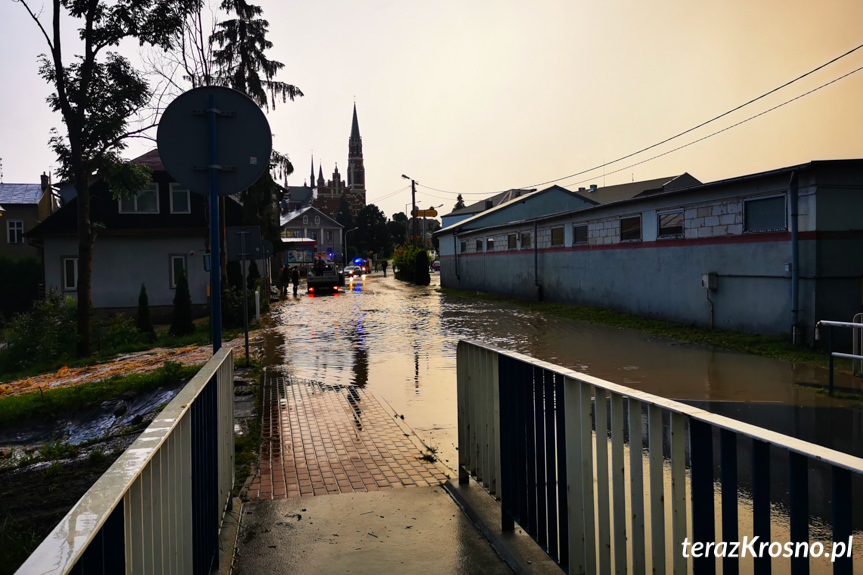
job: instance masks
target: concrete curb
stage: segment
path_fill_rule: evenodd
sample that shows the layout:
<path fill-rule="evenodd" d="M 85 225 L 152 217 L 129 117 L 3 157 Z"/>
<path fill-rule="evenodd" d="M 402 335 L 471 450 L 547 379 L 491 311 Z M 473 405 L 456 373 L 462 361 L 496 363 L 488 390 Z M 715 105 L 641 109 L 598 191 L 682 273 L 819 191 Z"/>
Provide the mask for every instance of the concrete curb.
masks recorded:
<path fill-rule="evenodd" d="M 559 575 L 565 573 L 517 524 L 515 530 L 504 532 L 501 528 L 501 517 L 500 504 L 480 485 L 470 478 L 469 484 L 461 485 L 457 481 L 449 480 L 442 486 L 479 531 L 489 542 L 492 547 L 516 574 Z"/>

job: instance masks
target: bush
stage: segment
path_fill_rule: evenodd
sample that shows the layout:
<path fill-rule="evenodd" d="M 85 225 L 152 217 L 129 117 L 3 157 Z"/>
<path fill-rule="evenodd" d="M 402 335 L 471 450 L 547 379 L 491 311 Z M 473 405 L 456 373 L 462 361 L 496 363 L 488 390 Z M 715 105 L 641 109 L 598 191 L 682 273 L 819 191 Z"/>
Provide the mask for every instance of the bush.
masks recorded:
<path fill-rule="evenodd" d="M 42 266 L 40 260 L 34 257 L 29 257 L 15 260 L 5 257 L 0 257 L 0 278 L 14 278 L 14 281 L 0 281 L 0 326 L 17 314 L 24 313 L 30 310 L 34 302 L 38 299 L 43 278 Z"/>
<path fill-rule="evenodd" d="M 142 283 L 139 295 L 136 325 L 137 330 L 146 336 L 149 342 L 155 340 L 156 336 L 151 320 L 147 293 L 145 284 Z"/>
<path fill-rule="evenodd" d="M 192 308 L 191 297 L 187 278 L 184 270 L 180 270 L 177 277 L 177 282 L 173 304 L 174 305 L 172 322 L 169 331 L 170 335 L 177 336 L 181 336 L 193 333 L 195 328 L 192 318 Z"/>
<path fill-rule="evenodd" d="M 136 322 L 121 312 L 108 319 L 99 322 L 95 329 L 98 329 L 98 347 L 101 351 L 110 350 L 124 349 L 142 342 L 144 338 L 142 333 L 136 326 Z"/>
<path fill-rule="evenodd" d="M 403 245 L 397 248 L 394 253 L 393 263 L 396 270 L 395 275 L 397 279 L 414 283 L 420 285 L 428 285 L 430 281 L 429 267 L 430 263 L 427 251 L 420 247 Z"/>
<path fill-rule="evenodd" d="M 0 372 L 7 372 L 23 370 L 38 365 L 51 364 L 66 358 L 74 357 L 77 340 L 76 303 L 73 298 L 65 298 L 55 292 L 49 292 L 45 300 L 35 305 L 31 311 L 15 317 L 9 327 L 7 345 L 0 349 Z"/>

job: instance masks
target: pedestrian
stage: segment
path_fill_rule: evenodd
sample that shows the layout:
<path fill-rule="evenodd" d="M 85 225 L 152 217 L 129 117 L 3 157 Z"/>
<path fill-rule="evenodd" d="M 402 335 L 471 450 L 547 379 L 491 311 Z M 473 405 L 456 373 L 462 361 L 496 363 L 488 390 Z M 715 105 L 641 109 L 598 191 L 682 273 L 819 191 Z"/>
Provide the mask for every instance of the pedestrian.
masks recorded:
<path fill-rule="evenodd" d="M 299 272 L 297 267 L 293 267 L 291 271 L 291 281 L 293 285 L 293 296 L 297 296 L 298 291 L 299 277 Z"/>
<path fill-rule="evenodd" d="M 388 260 L 384 259 L 381 263 L 382 268 L 384 277 L 386 277 L 386 275 L 388 264 Z"/>
<path fill-rule="evenodd" d="M 280 292 L 281 297 L 285 297 L 287 293 L 287 287 L 290 280 L 289 272 L 285 264 L 283 263 L 279 278 L 279 282 Z"/>

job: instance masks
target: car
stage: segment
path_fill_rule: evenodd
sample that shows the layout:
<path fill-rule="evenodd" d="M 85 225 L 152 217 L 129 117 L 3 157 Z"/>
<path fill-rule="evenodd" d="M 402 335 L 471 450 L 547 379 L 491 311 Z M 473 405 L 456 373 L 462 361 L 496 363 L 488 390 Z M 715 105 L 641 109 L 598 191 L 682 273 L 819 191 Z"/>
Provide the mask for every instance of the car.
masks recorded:
<path fill-rule="evenodd" d="M 353 261 L 353 265 L 361 269 L 361 273 L 370 273 L 370 260 L 362 258 L 355 258 Z"/>
<path fill-rule="evenodd" d="M 435 260 L 432 264 L 432 267 L 434 271 L 439 271 L 440 269 L 440 262 L 439 260 Z"/>
<path fill-rule="evenodd" d="M 358 266 L 352 265 L 348 265 L 343 270 L 344 276 L 347 278 L 352 277 L 356 277 L 362 275 L 363 273 L 362 269 Z"/>

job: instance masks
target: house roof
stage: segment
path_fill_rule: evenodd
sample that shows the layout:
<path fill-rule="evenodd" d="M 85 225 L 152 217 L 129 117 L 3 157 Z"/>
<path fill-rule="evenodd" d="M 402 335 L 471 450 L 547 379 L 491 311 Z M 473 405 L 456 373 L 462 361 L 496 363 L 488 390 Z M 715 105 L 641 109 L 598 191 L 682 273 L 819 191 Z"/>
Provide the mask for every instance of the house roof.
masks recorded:
<path fill-rule="evenodd" d="M 654 190 L 663 191 L 664 186 L 680 176 L 669 176 L 645 181 L 633 182 L 610 186 L 598 187 L 592 191 L 590 188 L 581 188 L 575 193 L 591 199 L 600 204 L 605 204 L 630 199 L 640 194 Z"/>
<path fill-rule="evenodd" d="M 324 218 L 334 226 L 341 228 L 343 226 L 320 210 L 310 205 L 306 205 L 297 210 L 285 214 L 280 217 L 280 226 L 283 227 L 290 224 L 301 216 L 309 214 L 311 212 Z"/>
<path fill-rule="evenodd" d="M 443 217 L 476 214 L 516 198 L 536 191 L 535 189 L 511 189 L 499 193 L 492 196 L 469 205 L 452 211 Z"/>
<path fill-rule="evenodd" d="M 157 148 L 129 161 L 131 163 L 143 165 L 154 171 L 167 171 L 163 163 L 162 162 Z"/>
<path fill-rule="evenodd" d="M 43 194 L 43 190 L 40 184 L 12 184 L 0 183 L 0 205 L 38 205 Z"/>
<path fill-rule="evenodd" d="M 288 186 L 286 189 L 288 195 L 288 199 L 291 203 L 308 204 L 312 201 L 314 193 L 314 188 L 307 186 Z"/>

